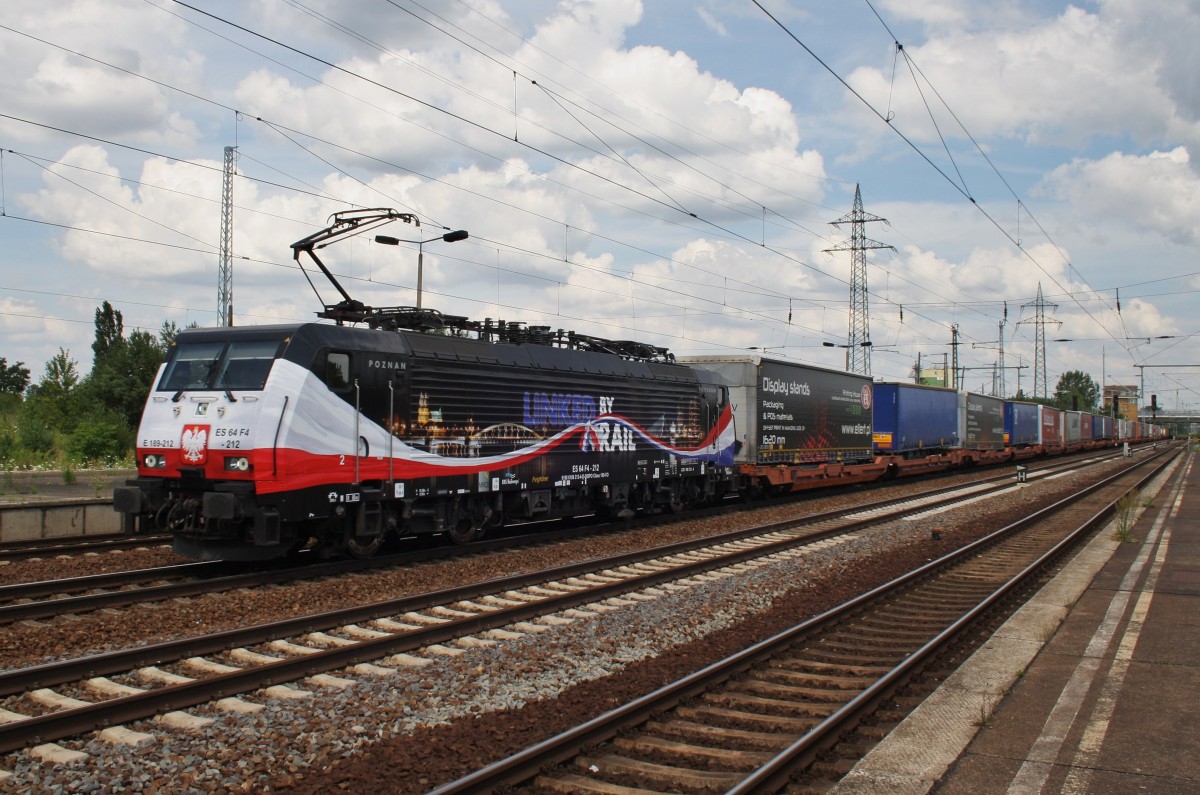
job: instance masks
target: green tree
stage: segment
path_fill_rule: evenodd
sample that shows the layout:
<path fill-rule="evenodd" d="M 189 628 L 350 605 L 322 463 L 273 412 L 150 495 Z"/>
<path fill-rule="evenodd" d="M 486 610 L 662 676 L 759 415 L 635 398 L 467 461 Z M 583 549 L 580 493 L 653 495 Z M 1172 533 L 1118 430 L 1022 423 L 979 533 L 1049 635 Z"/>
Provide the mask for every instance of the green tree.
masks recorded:
<path fill-rule="evenodd" d="M 115 310 L 108 301 L 104 301 L 101 307 L 95 311 L 95 337 L 92 345 L 93 355 L 93 368 L 102 361 L 117 347 L 123 342 L 123 316 L 119 310 Z"/>
<path fill-rule="evenodd" d="M 168 351 L 180 331 L 199 327 L 199 323 L 192 321 L 181 330 L 174 321 L 164 321 L 159 332 L 159 340 L 163 348 L 164 352 Z"/>
<path fill-rule="evenodd" d="M 1062 374 L 1056 386 L 1053 398 L 1053 405 L 1061 409 L 1095 412 L 1099 404 L 1100 388 L 1089 374 L 1073 369 Z"/>
<path fill-rule="evenodd" d="M 21 361 L 9 366 L 5 357 L 0 357 L 0 394 L 12 394 L 19 395 L 23 393 L 30 383 L 30 372 Z"/>
<path fill-rule="evenodd" d="M 69 396 L 73 394 L 80 381 L 77 364 L 68 351 L 60 347 L 57 353 L 46 363 L 44 373 L 36 388 L 36 395 L 41 398 L 53 400 L 58 400 Z"/>
<path fill-rule="evenodd" d="M 71 432 L 79 421 L 80 415 L 78 408 L 80 378 L 77 369 L 77 364 L 62 347 L 46 364 L 44 374 L 37 384 L 28 388 L 26 399 L 21 407 L 18 422 L 18 435 L 26 448 L 43 452 L 49 449 L 54 428 L 67 434 Z"/>
<path fill-rule="evenodd" d="M 89 401 L 111 408 L 132 430 L 137 425 L 155 376 L 164 358 L 164 348 L 157 337 L 149 332 L 139 330 L 120 340 L 109 345 L 104 356 L 95 362 L 83 390 Z M 98 321 L 97 334 L 101 330 Z"/>

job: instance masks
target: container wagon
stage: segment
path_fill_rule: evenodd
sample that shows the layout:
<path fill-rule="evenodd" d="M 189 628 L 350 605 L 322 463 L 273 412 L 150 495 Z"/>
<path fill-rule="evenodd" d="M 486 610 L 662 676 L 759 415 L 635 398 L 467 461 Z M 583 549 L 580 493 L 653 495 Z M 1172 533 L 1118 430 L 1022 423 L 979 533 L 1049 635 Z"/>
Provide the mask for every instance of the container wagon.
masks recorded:
<path fill-rule="evenodd" d="M 1078 449 L 1081 442 L 1081 412 L 1071 410 L 1067 410 L 1062 413 L 1063 429 L 1063 441 L 1066 447 L 1072 449 Z"/>
<path fill-rule="evenodd" d="M 1080 421 L 1080 443 L 1085 447 L 1089 447 L 1093 446 L 1093 424 L 1095 419 L 1092 414 L 1085 412 L 1081 412 L 1079 417 Z"/>
<path fill-rule="evenodd" d="M 1004 418 L 1005 440 L 1009 447 L 1017 449 L 1034 447 L 1040 443 L 1040 413 L 1038 404 L 1013 401 L 1007 401 L 1004 405 Z"/>
<path fill-rule="evenodd" d="M 967 392 L 959 394 L 959 436 L 965 450 L 985 452 L 1003 450 L 1005 445 L 1004 401 L 1000 398 Z"/>
<path fill-rule="evenodd" d="M 828 479 L 836 477 L 842 484 L 879 477 L 887 467 L 875 464 L 872 443 L 873 384 L 868 377 L 813 366 L 764 358 L 756 355 L 679 357 L 678 362 L 710 375 L 716 384 L 726 388 L 738 443 L 734 458 L 743 479 L 742 486 L 752 491 L 795 491 L 828 485 Z"/>
<path fill-rule="evenodd" d="M 1060 452 L 1064 449 L 1065 445 L 1063 414 L 1061 410 L 1039 404 L 1039 437 L 1038 441 L 1043 453 Z"/>
<path fill-rule="evenodd" d="M 875 386 L 875 402 L 873 411 L 874 427 L 873 440 L 876 452 L 881 455 L 896 454 L 912 458 L 955 449 L 960 446 L 958 414 L 958 392 L 949 389 L 902 383 L 882 383 Z"/>

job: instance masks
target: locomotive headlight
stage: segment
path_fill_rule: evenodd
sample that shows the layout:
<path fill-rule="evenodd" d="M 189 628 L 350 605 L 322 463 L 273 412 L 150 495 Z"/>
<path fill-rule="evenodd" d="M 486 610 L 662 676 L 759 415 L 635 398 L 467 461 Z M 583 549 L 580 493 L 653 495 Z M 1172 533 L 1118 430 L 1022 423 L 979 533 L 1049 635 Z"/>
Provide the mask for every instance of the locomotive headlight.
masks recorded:
<path fill-rule="evenodd" d="M 238 457 L 227 457 L 225 460 L 225 469 L 228 471 L 236 471 L 245 472 L 250 470 L 250 463 L 247 457 L 242 456 Z"/>
<path fill-rule="evenodd" d="M 143 465 L 147 468 L 164 468 L 166 464 L 165 456 L 151 453 L 145 455 L 143 459 Z"/>

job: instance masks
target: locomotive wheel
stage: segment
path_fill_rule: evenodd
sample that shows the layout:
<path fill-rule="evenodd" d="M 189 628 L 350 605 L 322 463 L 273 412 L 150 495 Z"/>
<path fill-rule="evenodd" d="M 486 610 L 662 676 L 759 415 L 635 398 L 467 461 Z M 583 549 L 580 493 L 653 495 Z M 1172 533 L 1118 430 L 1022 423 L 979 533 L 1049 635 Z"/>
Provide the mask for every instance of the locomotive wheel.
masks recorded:
<path fill-rule="evenodd" d="M 384 541 L 383 533 L 372 537 L 365 537 L 350 536 L 347 538 L 346 547 L 350 555 L 356 558 L 368 558 L 374 556 L 382 546 Z"/>
<path fill-rule="evenodd" d="M 479 528 L 469 519 L 461 519 L 447 530 L 448 537 L 456 544 L 464 545 L 476 540 L 481 533 Z"/>
<path fill-rule="evenodd" d="M 188 514 L 182 500 L 173 500 L 162 504 L 155 516 L 155 525 L 163 531 L 174 533 L 183 529 L 188 525 Z"/>

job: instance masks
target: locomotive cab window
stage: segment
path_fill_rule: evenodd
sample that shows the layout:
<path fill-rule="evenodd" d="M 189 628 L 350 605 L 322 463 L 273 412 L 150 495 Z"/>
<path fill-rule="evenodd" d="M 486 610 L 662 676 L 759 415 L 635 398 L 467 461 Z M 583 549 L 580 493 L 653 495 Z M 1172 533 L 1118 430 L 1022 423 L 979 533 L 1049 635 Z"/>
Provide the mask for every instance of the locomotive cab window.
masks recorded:
<path fill-rule="evenodd" d="M 262 390 L 280 344 L 274 340 L 246 340 L 231 342 L 225 355 L 224 362 L 215 383 L 216 387 L 237 390 Z"/>
<path fill-rule="evenodd" d="M 251 391 L 262 390 L 280 346 L 279 339 L 198 342 L 182 342 L 177 345 L 156 390 L 179 392 L 183 390 L 208 389 Z"/>
<path fill-rule="evenodd" d="M 347 391 L 350 387 L 350 358 L 348 354 L 332 352 L 327 354 L 325 364 L 325 382 L 330 389 L 337 392 Z"/>
<path fill-rule="evenodd" d="M 175 350 L 175 355 L 164 372 L 158 387 L 158 391 L 173 391 L 190 388 L 206 388 L 217 367 L 224 346 L 224 342 L 205 342 L 203 343 L 180 343 Z"/>

